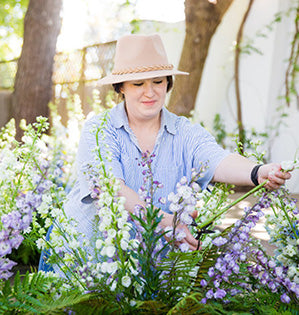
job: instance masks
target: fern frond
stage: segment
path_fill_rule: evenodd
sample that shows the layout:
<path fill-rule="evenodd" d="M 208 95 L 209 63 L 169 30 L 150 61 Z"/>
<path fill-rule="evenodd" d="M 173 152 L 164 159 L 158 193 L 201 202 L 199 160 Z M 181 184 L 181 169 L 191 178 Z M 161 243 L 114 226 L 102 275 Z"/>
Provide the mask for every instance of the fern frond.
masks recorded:
<path fill-rule="evenodd" d="M 46 305 L 41 302 L 45 296 L 50 297 L 49 290 L 55 281 L 55 279 L 47 276 L 41 273 L 32 274 L 32 275 L 28 272 L 23 276 L 21 277 L 19 271 L 15 276 L 13 284 L 11 286 L 9 280 L 5 281 L 2 285 L 0 293 L 0 313 L 4 312 L 8 313 L 12 312 L 16 313 L 18 312 L 27 313 L 25 312 L 34 313 L 39 313 L 39 309 L 41 309 Z"/>
<path fill-rule="evenodd" d="M 162 280 L 160 285 L 159 296 L 163 301 L 167 301 L 170 306 L 174 305 L 177 301 L 181 299 L 183 295 L 189 292 L 191 284 L 194 282 L 196 274 L 196 266 L 202 258 L 201 254 L 198 252 L 189 252 L 185 253 L 179 252 L 171 252 L 168 257 L 163 259 L 163 261 L 158 267 L 158 269 L 161 273 L 165 274 L 165 278 L 160 280 Z"/>
<path fill-rule="evenodd" d="M 96 297 L 90 299 L 86 301 L 81 301 L 81 302 L 74 305 L 73 304 L 71 308 L 67 308 L 66 310 L 70 310 L 74 312 L 75 314 L 94 315 L 116 315 L 124 313 L 120 309 L 119 305 L 114 304 L 116 303 L 111 303 L 111 301 L 102 299 Z"/>
<path fill-rule="evenodd" d="M 139 315 L 140 314 L 146 315 L 144 314 L 153 315 L 160 315 L 168 313 L 169 307 L 160 301 L 143 301 L 141 302 L 137 302 L 136 308 Z"/>
<path fill-rule="evenodd" d="M 220 304 L 220 308 L 215 305 L 205 304 L 200 303 L 200 302 L 203 297 L 200 293 L 193 293 L 185 297 L 179 302 L 171 309 L 169 311 L 166 315 L 177 315 L 181 314 L 188 315 L 198 314 L 211 315 L 215 315 L 226 314 L 228 313 L 223 310 Z"/>
<path fill-rule="evenodd" d="M 89 300 L 91 296 L 90 294 L 86 294 L 77 290 L 68 290 L 70 291 L 63 292 L 60 296 L 56 296 L 55 298 L 49 295 L 43 295 L 41 298 L 40 303 L 41 303 L 40 307 L 36 308 L 36 309 L 38 313 L 47 314 L 56 314 L 65 313 L 65 310 L 70 309 L 68 310 L 73 310 L 73 308 L 77 305 L 81 303 L 83 303 Z M 86 312 L 83 313 L 86 314 Z"/>

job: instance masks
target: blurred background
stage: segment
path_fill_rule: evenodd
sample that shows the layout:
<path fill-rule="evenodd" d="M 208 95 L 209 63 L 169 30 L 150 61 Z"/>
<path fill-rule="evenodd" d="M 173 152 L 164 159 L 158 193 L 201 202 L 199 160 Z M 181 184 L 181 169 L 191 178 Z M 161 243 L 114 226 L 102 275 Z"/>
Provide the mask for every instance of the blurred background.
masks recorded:
<path fill-rule="evenodd" d="M 159 33 L 165 45 L 170 62 L 180 69 L 191 74 L 187 77 L 177 78 L 167 101 L 169 110 L 203 124 L 223 147 L 234 150 L 238 142 L 242 143 L 240 153 L 257 151 L 261 160 L 277 162 L 299 158 L 299 118 L 298 75 L 299 35 L 298 0 L 127 0 L 2 0 L 0 6 L 0 126 L 4 126 L 12 117 L 18 122 L 23 118 L 32 123 L 38 115 L 49 117 L 49 102 L 56 104 L 63 122 L 67 122 L 66 109 L 67 100 L 74 95 L 79 95 L 85 116 L 91 110 L 93 89 L 100 91 L 100 99 L 104 107 L 107 97 L 116 99 L 109 87 L 102 88 L 98 87 L 98 80 L 110 72 L 113 66 L 115 43 L 120 36 L 130 33 Z M 287 187 L 294 193 L 299 193 L 299 174 L 296 170 Z"/>

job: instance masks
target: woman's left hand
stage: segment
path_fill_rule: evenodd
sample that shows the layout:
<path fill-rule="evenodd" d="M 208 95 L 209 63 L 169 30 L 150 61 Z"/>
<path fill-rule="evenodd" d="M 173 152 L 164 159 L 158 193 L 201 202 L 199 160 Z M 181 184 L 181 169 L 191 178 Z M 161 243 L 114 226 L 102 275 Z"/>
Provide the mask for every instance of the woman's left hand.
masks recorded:
<path fill-rule="evenodd" d="M 286 182 L 285 181 L 291 178 L 291 174 L 288 172 L 282 171 L 281 165 L 277 163 L 270 163 L 261 166 L 258 171 L 258 183 L 260 184 L 264 182 L 264 181 L 268 179 L 269 180 L 268 182 L 265 186 L 265 188 L 272 190 L 277 189 L 282 185 Z"/>

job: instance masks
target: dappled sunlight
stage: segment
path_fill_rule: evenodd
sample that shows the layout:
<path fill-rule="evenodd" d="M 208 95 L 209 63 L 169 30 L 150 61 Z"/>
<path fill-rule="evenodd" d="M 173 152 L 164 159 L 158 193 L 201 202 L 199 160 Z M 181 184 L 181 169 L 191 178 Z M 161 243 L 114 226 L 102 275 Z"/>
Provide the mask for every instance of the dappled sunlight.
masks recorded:
<path fill-rule="evenodd" d="M 218 228 L 222 230 L 232 225 L 244 215 L 244 208 L 249 207 L 255 204 L 258 200 L 258 197 L 251 196 L 242 201 L 228 211 L 220 226 Z M 261 241 L 264 247 L 271 256 L 275 247 L 268 242 L 270 238 L 265 228 L 266 215 L 272 215 L 273 213 L 272 209 L 263 209 L 265 216 L 261 217 L 256 225 L 252 230 L 252 235 Z M 237 193 L 230 196 L 230 199 L 234 200 L 240 197 L 243 193 Z M 294 193 L 293 197 L 297 200 L 297 204 L 299 207 L 299 201 L 298 203 L 299 195 Z"/>

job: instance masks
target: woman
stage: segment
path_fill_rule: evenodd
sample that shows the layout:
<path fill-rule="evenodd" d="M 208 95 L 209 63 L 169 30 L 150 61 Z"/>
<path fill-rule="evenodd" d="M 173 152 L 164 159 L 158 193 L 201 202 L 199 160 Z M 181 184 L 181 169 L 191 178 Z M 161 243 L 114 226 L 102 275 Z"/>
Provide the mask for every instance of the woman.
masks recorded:
<path fill-rule="evenodd" d="M 124 101 L 111 110 L 109 118 L 105 126 L 105 140 L 112 154 L 112 160 L 109 164 L 115 177 L 119 179 L 121 183 L 120 194 L 126 198 L 125 208 L 131 213 L 136 204 L 143 204 L 138 195 L 138 190 L 142 184 L 142 171 L 138 166 L 142 153 L 148 151 L 155 154 L 152 165 L 154 178 L 163 184 L 163 189 L 158 189 L 153 200 L 156 206 L 160 197 L 166 197 L 171 192 L 175 191 L 175 184 L 185 175 L 190 180 L 192 168 L 199 168 L 202 163 L 207 164 L 207 169 L 198 182 L 203 190 L 211 181 L 229 183 L 239 185 L 256 185 L 268 179 L 267 188 L 275 189 L 282 185 L 292 175 L 280 171 L 280 165 L 274 163 L 263 165 L 257 165 L 253 162 L 237 154 L 232 154 L 224 150 L 217 144 L 212 136 L 200 125 L 192 125 L 186 118 L 177 116 L 171 113 L 164 107 L 166 94 L 172 88 L 172 75 L 187 75 L 188 73 L 175 70 L 168 62 L 163 43 L 158 35 L 130 35 L 120 38 L 117 43 L 114 68 L 113 73 L 100 80 L 100 84 L 112 84 L 116 92 L 122 95 Z M 82 131 L 77 157 L 78 173 L 78 179 L 65 204 L 65 211 L 67 215 L 75 218 L 79 223 L 77 228 L 88 237 L 91 237 L 93 221 L 96 211 L 91 198 L 88 182 L 85 175 L 86 165 L 94 163 L 94 154 L 92 150 L 96 145 L 94 134 L 90 131 L 93 126 L 99 124 L 99 117 L 95 116 L 86 123 Z M 172 225 L 172 214 L 168 212 L 167 204 L 160 209 L 163 216 L 160 227 L 165 228 Z M 191 250 L 196 250 L 197 242 L 186 227 L 183 227 L 187 236 L 179 243 L 186 243 Z"/>

